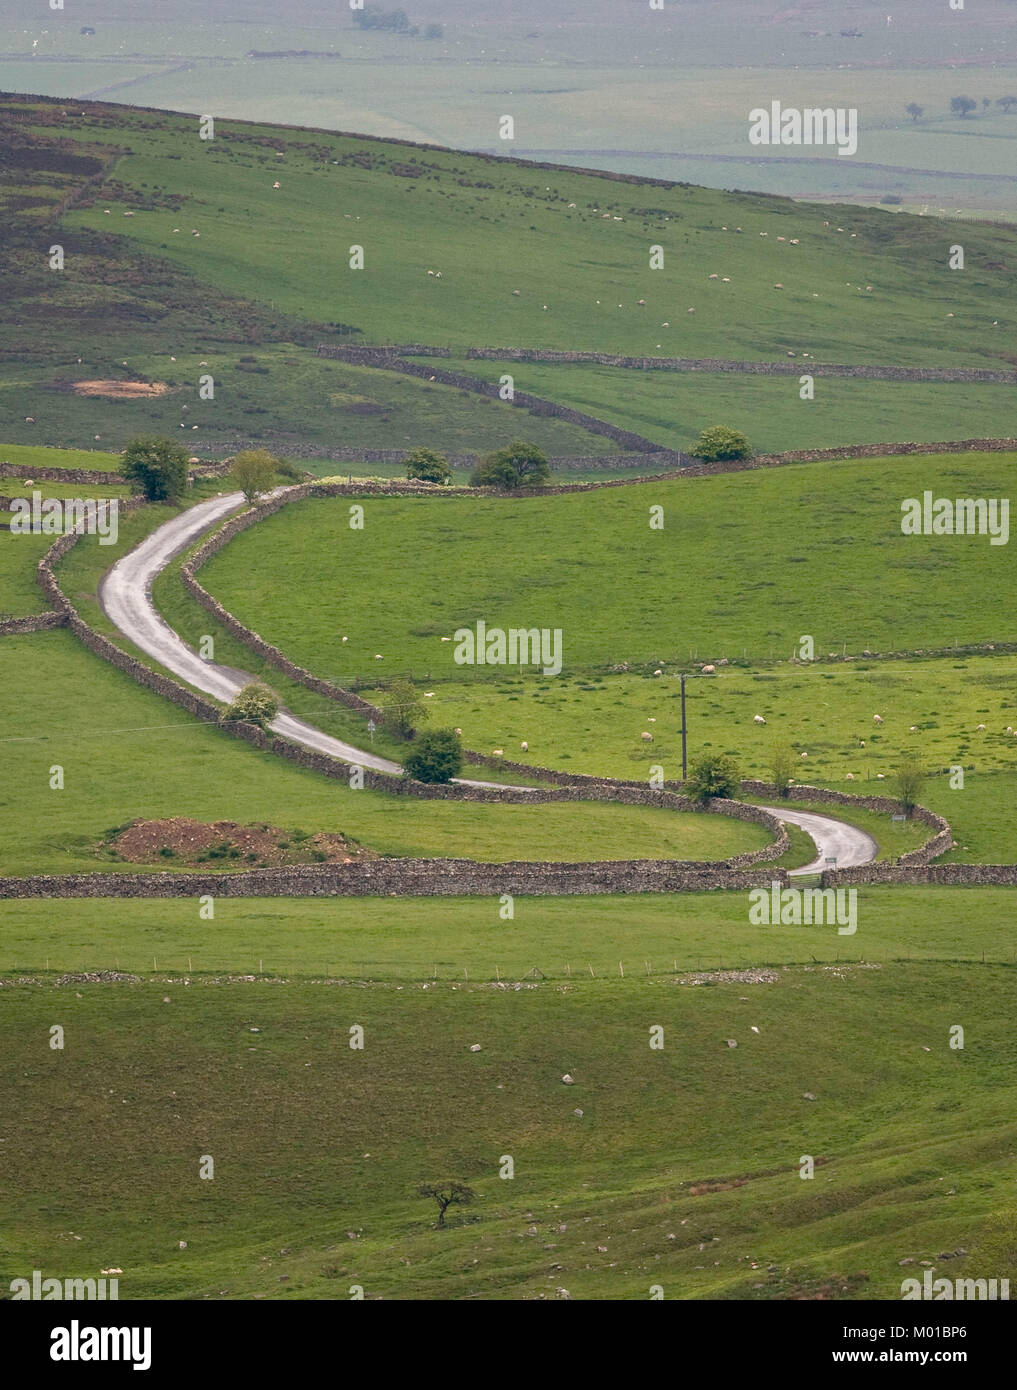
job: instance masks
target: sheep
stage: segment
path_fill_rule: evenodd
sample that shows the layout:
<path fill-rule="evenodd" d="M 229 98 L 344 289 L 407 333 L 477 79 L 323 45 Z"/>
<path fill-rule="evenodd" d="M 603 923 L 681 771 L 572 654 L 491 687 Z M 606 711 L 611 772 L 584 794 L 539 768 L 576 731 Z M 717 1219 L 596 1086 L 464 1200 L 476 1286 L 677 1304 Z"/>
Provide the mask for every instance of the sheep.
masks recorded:
<path fill-rule="evenodd" d="M 512 291 L 512 295 L 515 297 L 520 297 L 521 293 L 518 289 Z"/>
<path fill-rule="evenodd" d="M 722 277 L 722 283 L 730 283 L 730 277 Z"/>
<path fill-rule="evenodd" d="M 528 752 L 528 741 L 522 741 L 520 745 L 521 751 Z"/>
<path fill-rule="evenodd" d="M 25 422 L 28 423 L 32 423 L 32 424 L 36 423 L 35 417 L 25 417 Z"/>
<path fill-rule="evenodd" d="M 850 772 L 846 774 L 846 780 L 854 780 L 854 774 Z"/>
<path fill-rule="evenodd" d="M 434 271 L 429 269 L 426 273 L 429 277 L 433 277 L 435 273 Z"/>
<path fill-rule="evenodd" d="M 275 181 L 273 184 L 273 189 L 278 189 L 281 187 L 281 183 L 279 181 Z"/>
<path fill-rule="evenodd" d="M 767 721 L 762 716 L 757 714 L 753 718 L 753 722 L 758 725 L 765 725 Z"/>
<path fill-rule="evenodd" d="M 653 741 L 653 735 L 647 731 L 643 731 L 641 734 L 641 739 L 645 742 L 649 742 Z"/>
<path fill-rule="evenodd" d="M 442 278 L 443 274 L 442 272 L 435 272 L 435 278 Z"/>
<path fill-rule="evenodd" d="M 491 751 L 494 756 L 504 756 L 504 750 L 499 748 Z"/>
<path fill-rule="evenodd" d="M 778 236 L 777 239 L 778 242 L 783 242 L 787 239 L 786 238 L 782 236 Z"/>
<path fill-rule="evenodd" d="M 878 714 L 874 714 L 873 719 L 874 724 L 880 725 L 884 722 L 882 717 Z"/>
<path fill-rule="evenodd" d="M 774 285 L 774 289 L 780 290 L 784 289 L 783 283 L 778 283 Z"/>
<path fill-rule="evenodd" d="M 711 280 L 716 280 L 719 278 L 717 273 L 711 273 L 708 278 Z"/>
<path fill-rule="evenodd" d="M 702 672 L 705 674 L 710 674 L 714 673 L 716 668 L 713 664 L 707 664 L 702 667 Z"/>
<path fill-rule="evenodd" d="M 976 731 L 983 731 L 986 729 L 986 725 L 984 723 L 981 723 L 976 727 Z"/>
<path fill-rule="evenodd" d="M 454 733 L 458 736 L 462 736 L 462 729 L 458 727 L 454 729 Z"/>
<path fill-rule="evenodd" d="M 656 669 L 653 674 L 656 678 L 662 675 L 662 669 Z"/>
<path fill-rule="evenodd" d="M 800 758 L 805 759 L 809 758 L 808 757 L 808 753 L 807 752 L 803 752 L 800 754 Z"/>

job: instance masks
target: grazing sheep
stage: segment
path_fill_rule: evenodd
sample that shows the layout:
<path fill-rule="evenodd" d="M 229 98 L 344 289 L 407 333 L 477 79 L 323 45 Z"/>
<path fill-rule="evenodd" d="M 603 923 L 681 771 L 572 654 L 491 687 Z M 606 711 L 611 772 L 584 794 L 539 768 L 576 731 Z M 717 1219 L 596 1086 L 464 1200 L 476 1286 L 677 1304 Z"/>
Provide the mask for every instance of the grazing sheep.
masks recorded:
<path fill-rule="evenodd" d="M 433 277 L 435 273 L 433 270 L 429 270 L 428 269 L 427 274 L 429 277 Z"/>
<path fill-rule="evenodd" d="M 873 715 L 873 721 L 876 725 L 880 725 L 884 722 L 882 717 L 877 714 Z"/>
<path fill-rule="evenodd" d="M 519 290 L 513 290 L 511 294 L 515 297 L 519 297 L 521 293 Z"/>
<path fill-rule="evenodd" d="M 808 754 L 807 752 L 803 752 L 799 755 L 802 759 L 806 759 L 808 758 Z"/>
<path fill-rule="evenodd" d="M 714 673 L 716 668 L 713 664 L 707 664 L 702 667 L 702 672 L 705 674 L 710 674 Z"/>
<path fill-rule="evenodd" d="M 278 189 L 281 187 L 281 183 L 279 181 L 275 181 L 273 184 L 273 189 Z"/>
<path fill-rule="evenodd" d="M 462 729 L 458 727 L 454 729 L 454 733 L 459 736 L 462 736 Z"/>
<path fill-rule="evenodd" d="M 719 278 L 717 273 L 711 273 L 708 278 L 711 280 L 716 280 Z"/>
<path fill-rule="evenodd" d="M 641 734 L 641 738 L 644 742 L 648 742 L 653 741 L 653 735 L 647 731 L 643 731 Z"/>
<path fill-rule="evenodd" d="M 976 727 L 976 731 L 983 731 L 986 729 L 986 725 L 984 723 L 981 723 Z"/>
<path fill-rule="evenodd" d="M 778 283 L 774 285 L 774 289 L 780 290 L 784 289 L 783 283 Z"/>
<path fill-rule="evenodd" d="M 520 745 L 522 752 L 528 752 L 528 741 L 522 741 Z"/>
<path fill-rule="evenodd" d="M 730 283 L 730 277 L 722 277 L 722 282 L 725 283 Z"/>
<path fill-rule="evenodd" d="M 846 780 L 854 780 L 854 774 L 850 772 L 846 774 Z"/>
<path fill-rule="evenodd" d="M 505 751 L 499 748 L 492 750 L 493 755 L 498 756 L 503 756 Z"/>
<path fill-rule="evenodd" d="M 762 716 L 757 714 L 753 718 L 753 722 L 758 725 L 765 725 L 767 721 Z"/>

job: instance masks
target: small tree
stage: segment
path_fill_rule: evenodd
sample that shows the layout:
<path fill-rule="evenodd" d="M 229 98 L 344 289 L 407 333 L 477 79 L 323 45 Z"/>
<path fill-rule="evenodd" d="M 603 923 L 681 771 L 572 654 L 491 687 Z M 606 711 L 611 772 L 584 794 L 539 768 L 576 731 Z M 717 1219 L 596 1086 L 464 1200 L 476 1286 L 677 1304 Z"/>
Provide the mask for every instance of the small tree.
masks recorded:
<path fill-rule="evenodd" d="M 425 448 L 417 448 L 411 452 L 406 461 L 406 479 L 416 479 L 446 485 L 452 482 L 452 473 L 446 456 Z"/>
<path fill-rule="evenodd" d="M 270 688 L 260 682 L 250 682 L 238 692 L 233 702 L 222 715 L 223 721 L 242 721 L 255 724 L 264 729 L 276 718 L 279 709 L 277 697 Z"/>
<path fill-rule="evenodd" d="M 966 118 L 970 111 L 974 110 L 977 106 L 977 102 L 969 97 L 965 96 L 956 96 L 951 99 L 951 112 Z"/>
<path fill-rule="evenodd" d="M 265 449 L 242 451 L 235 456 L 230 474 L 230 479 L 234 486 L 242 491 L 247 502 L 252 505 L 258 498 L 271 490 L 274 484 L 279 461 Z"/>
<path fill-rule="evenodd" d="M 705 461 L 714 461 L 738 459 L 746 457 L 751 453 L 751 447 L 747 438 L 743 433 L 724 426 L 716 426 L 704 430 L 692 450 L 693 455 Z"/>
<path fill-rule="evenodd" d="M 927 775 L 921 762 L 915 756 L 907 755 L 898 765 L 896 771 L 896 782 L 898 797 L 905 815 L 910 816 L 917 804 L 917 797 Z"/>
<path fill-rule="evenodd" d="M 917 121 L 924 113 L 924 107 L 917 103 L 911 102 L 906 106 L 905 110 L 911 117 L 913 121 Z"/>
<path fill-rule="evenodd" d="M 740 775 L 733 758 L 725 755 L 711 755 L 700 759 L 691 769 L 684 789 L 686 794 L 696 801 L 701 802 L 717 797 L 729 797 L 739 790 Z"/>
<path fill-rule="evenodd" d="M 417 781 L 427 783 L 447 783 L 458 775 L 462 766 L 462 746 L 460 738 L 452 729 L 426 731 L 416 739 L 404 758 L 404 770 L 409 777 Z"/>
<path fill-rule="evenodd" d="M 522 486 L 538 486 L 549 482 L 552 475 L 546 456 L 538 447 L 525 441 L 517 439 L 504 448 L 485 457 L 470 476 L 471 486 L 495 486 L 510 490 Z"/>
<path fill-rule="evenodd" d="M 417 725 L 425 721 L 429 716 L 429 711 L 415 687 L 409 680 L 395 680 L 389 686 L 382 698 L 380 706 L 384 715 L 385 723 L 401 737 L 410 737 Z"/>
<path fill-rule="evenodd" d="M 121 462 L 121 472 L 128 481 L 138 485 L 149 501 L 176 501 L 181 497 L 187 486 L 188 453 L 172 439 L 153 436 L 137 436 L 128 443 Z"/>
<path fill-rule="evenodd" d="M 441 40 L 444 36 L 444 27 L 439 23 L 431 23 L 426 25 L 424 32 L 424 38 L 428 40 Z"/>
<path fill-rule="evenodd" d="M 459 1182 L 443 1182 L 430 1184 L 421 1184 L 418 1189 L 418 1195 L 435 1200 L 438 1205 L 439 1213 L 437 1225 L 440 1229 L 445 1223 L 445 1214 L 450 1205 L 466 1205 L 472 1203 L 476 1195 L 472 1189 Z"/>
<path fill-rule="evenodd" d="M 1002 108 L 1005 114 L 1010 114 L 1013 107 L 1017 105 L 1017 96 L 1013 95 L 1008 95 L 998 99 L 996 104 Z"/>
<path fill-rule="evenodd" d="M 771 777 L 775 787 L 777 796 L 781 798 L 785 797 L 792 779 L 792 771 L 796 764 L 793 750 L 788 742 L 781 742 L 774 747 L 771 754 Z"/>

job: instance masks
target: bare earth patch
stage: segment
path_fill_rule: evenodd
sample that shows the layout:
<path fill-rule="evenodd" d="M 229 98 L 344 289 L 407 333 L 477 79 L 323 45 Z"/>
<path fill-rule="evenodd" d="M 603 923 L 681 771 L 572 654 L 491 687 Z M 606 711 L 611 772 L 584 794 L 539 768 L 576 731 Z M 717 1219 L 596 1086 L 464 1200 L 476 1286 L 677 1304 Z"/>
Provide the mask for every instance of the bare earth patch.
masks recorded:
<path fill-rule="evenodd" d="M 131 863 L 189 865 L 205 864 L 224 867 L 277 867 L 318 862 L 345 863 L 378 856 L 338 833 L 289 831 L 265 824 L 243 825 L 232 822 L 205 823 L 185 818 L 174 818 L 166 820 L 139 820 L 108 834 L 96 853 Z"/>
<path fill-rule="evenodd" d="M 73 389 L 76 394 L 84 396 L 120 399 L 131 399 L 159 397 L 169 392 L 170 388 L 166 383 L 156 382 L 152 383 L 106 379 L 80 381 L 73 383 Z"/>

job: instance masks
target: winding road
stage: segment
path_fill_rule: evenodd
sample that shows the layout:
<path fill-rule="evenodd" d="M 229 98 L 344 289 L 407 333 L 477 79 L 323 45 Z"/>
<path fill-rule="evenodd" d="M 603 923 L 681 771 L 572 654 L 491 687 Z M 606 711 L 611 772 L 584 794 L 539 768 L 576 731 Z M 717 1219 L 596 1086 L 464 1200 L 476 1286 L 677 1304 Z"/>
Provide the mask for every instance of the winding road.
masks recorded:
<path fill-rule="evenodd" d="M 193 687 L 227 703 L 253 678 L 249 673 L 202 658 L 160 617 L 152 598 L 152 582 L 170 562 L 242 505 L 243 495 L 237 491 L 198 504 L 160 526 L 112 567 L 100 584 L 99 599 L 104 612 L 124 636 L 154 660 Z M 825 860 L 835 857 L 838 868 L 868 863 L 876 857 L 877 844 L 867 833 L 840 820 L 810 812 L 768 807 L 779 819 L 794 824 L 810 835 L 818 849 L 814 862 L 789 872 L 795 876 L 815 873 L 827 867 Z M 394 762 L 343 742 L 283 710 L 269 727 L 279 735 L 318 752 L 380 772 L 398 775 L 402 769 Z M 457 779 L 463 786 L 504 786 L 504 784 Z"/>

